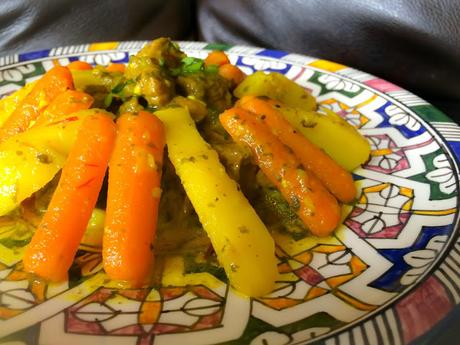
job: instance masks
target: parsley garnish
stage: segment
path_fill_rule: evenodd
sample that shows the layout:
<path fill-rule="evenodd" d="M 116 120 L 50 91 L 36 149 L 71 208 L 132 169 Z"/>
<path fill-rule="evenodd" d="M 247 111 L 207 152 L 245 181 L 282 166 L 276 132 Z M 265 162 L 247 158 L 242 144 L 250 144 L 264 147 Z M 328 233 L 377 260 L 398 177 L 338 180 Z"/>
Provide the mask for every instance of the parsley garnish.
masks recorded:
<path fill-rule="evenodd" d="M 107 109 L 110 106 L 113 100 L 113 95 L 112 93 L 108 93 L 104 99 L 104 105 Z"/>
<path fill-rule="evenodd" d="M 113 100 L 114 97 L 124 99 L 126 95 L 124 95 L 124 91 L 126 86 L 130 85 L 135 83 L 135 81 L 130 79 L 131 80 L 122 80 L 112 88 L 112 89 L 106 96 L 104 100 L 104 104 L 106 108 L 110 106 L 112 104 Z"/>
<path fill-rule="evenodd" d="M 204 60 L 202 59 L 191 57 L 186 57 L 181 60 L 181 64 L 178 68 L 174 68 L 170 70 L 172 76 L 177 76 L 187 74 L 192 74 L 198 72 L 203 71 L 207 73 L 217 73 L 218 69 L 218 66 L 211 65 L 211 66 L 204 66 Z"/>

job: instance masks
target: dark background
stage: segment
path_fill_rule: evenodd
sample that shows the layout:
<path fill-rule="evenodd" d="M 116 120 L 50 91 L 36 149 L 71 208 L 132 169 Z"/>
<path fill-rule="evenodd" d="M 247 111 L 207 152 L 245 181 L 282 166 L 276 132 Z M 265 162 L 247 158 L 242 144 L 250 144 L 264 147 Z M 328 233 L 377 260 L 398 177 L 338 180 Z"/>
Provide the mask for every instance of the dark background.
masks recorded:
<path fill-rule="evenodd" d="M 37 50 L 58 46 L 101 41 L 126 40 L 146 40 L 161 36 L 168 36 L 174 39 L 245 44 L 305 54 L 338 62 L 375 75 L 401 86 L 432 103 L 458 122 L 460 118 L 460 0 L 326 0 L 220 0 L 124 0 L 92 0 L 84 1 L 62 0 L 1 0 L 0 5 L 0 55 Z"/>

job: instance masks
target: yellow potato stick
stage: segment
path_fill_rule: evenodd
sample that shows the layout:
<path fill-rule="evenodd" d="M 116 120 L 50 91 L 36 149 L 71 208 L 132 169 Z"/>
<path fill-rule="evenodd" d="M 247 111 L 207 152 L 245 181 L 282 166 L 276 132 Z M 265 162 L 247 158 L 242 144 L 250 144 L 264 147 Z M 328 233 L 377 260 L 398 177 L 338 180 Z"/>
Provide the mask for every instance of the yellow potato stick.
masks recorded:
<path fill-rule="evenodd" d="M 246 96 L 265 96 L 282 102 L 291 107 L 300 108 L 304 110 L 312 111 L 316 110 L 316 101 L 314 97 L 302 87 L 282 74 L 275 72 L 267 73 L 263 71 L 258 71 L 246 77 L 238 86 L 234 91 L 234 95 L 239 98 Z"/>
<path fill-rule="evenodd" d="M 314 97 L 298 84 L 279 73 L 273 72 L 269 73 L 258 71 L 244 79 L 233 92 L 238 99 L 247 96 L 264 96 L 270 98 L 272 103 L 295 128 L 314 144 L 321 148 L 345 169 L 351 172 L 369 159 L 370 146 L 366 139 L 350 124 L 333 112 L 327 109 L 322 109 L 326 114 L 316 113 L 316 101 Z"/>
<path fill-rule="evenodd" d="M 321 114 L 314 112 L 306 111 L 303 109 L 290 107 L 278 102 L 272 100 L 268 101 L 277 108 L 291 125 L 307 138 L 310 141 L 322 149 L 341 166 L 348 171 L 352 171 L 368 160 L 370 153 L 370 145 L 366 138 L 361 135 L 357 129 L 333 112 L 326 109 L 321 109 L 327 114 Z"/>
<path fill-rule="evenodd" d="M 27 84 L 13 93 L 5 97 L 0 100 L 0 128 L 4 123 L 10 116 L 14 112 L 18 105 L 31 91 L 35 85 L 36 81 Z"/>
<path fill-rule="evenodd" d="M 77 134 L 83 119 L 89 115 L 100 113 L 109 114 L 105 111 L 93 109 L 79 112 L 60 118 L 50 124 L 33 128 L 12 137 L 0 144 L 0 216 L 4 215 L 17 207 L 21 202 L 46 185 L 63 166 L 69 153 L 75 142 Z"/>
<path fill-rule="evenodd" d="M 274 242 L 267 229 L 237 185 L 227 174 L 224 167 L 220 162 L 217 153 L 206 143 L 197 130 L 191 117 L 185 108 L 176 107 L 160 110 L 155 113 L 165 125 L 166 135 L 166 142 L 170 159 L 173 164 L 186 192 L 196 211 L 202 224 L 212 243 L 220 263 L 224 268 L 231 283 L 237 290 L 249 296 L 261 296 L 272 291 L 277 275 L 277 263 L 274 250 Z"/>

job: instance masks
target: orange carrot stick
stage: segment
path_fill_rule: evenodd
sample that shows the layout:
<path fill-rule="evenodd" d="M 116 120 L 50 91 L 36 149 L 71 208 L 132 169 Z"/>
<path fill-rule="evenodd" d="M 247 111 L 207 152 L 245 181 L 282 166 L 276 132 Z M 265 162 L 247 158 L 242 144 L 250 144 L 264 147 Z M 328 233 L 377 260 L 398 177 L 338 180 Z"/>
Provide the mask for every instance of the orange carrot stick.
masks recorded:
<path fill-rule="evenodd" d="M 57 66 L 47 72 L 37 83 L 29 94 L 25 98 L 0 129 L 0 142 L 4 141 L 8 138 L 18 133 L 25 131 L 29 126 L 39 115 L 44 108 L 58 95 L 68 89 L 73 89 L 73 84 L 71 72 L 65 67 Z"/>
<path fill-rule="evenodd" d="M 238 102 L 238 106 L 256 114 L 260 120 L 265 122 L 274 134 L 279 138 L 279 140 L 292 149 L 294 153 L 306 169 L 310 170 L 319 178 L 329 191 L 337 197 L 341 202 L 352 202 L 356 197 L 357 191 L 350 173 L 344 169 L 322 150 L 311 142 L 301 134 L 296 131 L 277 109 L 278 102 L 274 101 L 270 102 L 254 96 L 245 96 Z"/>
<path fill-rule="evenodd" d="M 331 195 L 314 174 L 300 168 L 300 163 L 294 155 L 279 140 L 264 123 L 257 120 L 253 114 L 241 108 L 231 108 L 220 115 L 220 121 L 226 130 L 236 142 L 244 144 L 251 149 L 258 165 L 267 177 L 280 191 L 287 201 L 314 235 L 321 236 L 327 236 L 336 228 L 340 219 L 340 208 L 336 199 Z"/>
<path fill-rule="evenodd" d="M 119 63 L 110 63 L 106 68 L 107 71 L 110 72 L 124 72 L 126 68 L 125 64 Z"/>
<path fill-rule="evenodd" d="M 154 256 L 153 249 L 158 213 L 158 208 L 161 192 L 160 185 L 165 137 L 163 126 L 160 120 L 155 116 L 147 112 L 141 112 L 137 115 L 125 114 L 117 120 L 118 134 L 113 154 L 109 164 L 109 184 L 103 242 L 103 263 L 105 271 L 111 279 L 125 280 L 135 285 L 141 285 L 145 283 L 153 263 Z"/>
<path fill-rule="evenodd" d="M 241 83 L 244 79 L 246 77 L 244 73 L 236 66 L 229 63 L 228 64 L 224 64 L 219 67 L 218 73 L 224 78 L 231 81 L 234 85 L 235 86 Z"/>
<path fill-rule="evenodd" d="M 223 51 L 216 50 L 211 52 L 210 52 L 204 61 L 205 65 L 206 66 L 215 65 L 219 66 L 230 63 L 230 61 L 228 57 Z"/>
<path fill-rule="evenodd" d="M 37 119 L 34 126 L 38 126 L 43 124 L 54 120 L 63 116 L 68 115 L 81 110 L 85 110 L 90 108 L 94 100 L 94 98 L 88 94 L 80 91 L 72 90 L 66 90 L 55 98 Z"/>
<path fill-rule="evenodd" d="M 93 68 L 92 65 L 86 62 L 77 60 L 78 61 L 74 61 L 68 64 L 67 67 L 70 70 L 90 70 Z"/>
<path fill-rule="evenodd" d="M 116 128 L 111 118 L 103 112 L 95 115 L 90 115 L 84 121 L 77 137 L 76 144 L 72 149 L 62 172 L 60 180 L 45 214 L 31 241 L 26 250 L 23 261 L 25 269 L 46 279 L 53 281 L 65 280 L 85 230 L 98 197 L 115 139 Z"/>

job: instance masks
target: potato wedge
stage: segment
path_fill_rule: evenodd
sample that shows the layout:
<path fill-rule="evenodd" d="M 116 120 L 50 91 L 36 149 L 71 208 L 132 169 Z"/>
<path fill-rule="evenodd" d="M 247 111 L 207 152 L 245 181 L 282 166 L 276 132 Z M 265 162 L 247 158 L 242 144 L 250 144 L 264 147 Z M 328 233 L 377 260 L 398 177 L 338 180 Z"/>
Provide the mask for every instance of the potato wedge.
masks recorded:
<path fill-rule="evenodd" d="M 31 91 L 35 85 L 37 81 L 28 83 L 23 87 L 11 94 L 5 97 L 0 100 L 0 128 L 14 111 L 18 105 Z"/>
<path fill-rule="evenodd" d="M 368 160 L 370 153 L 370 144 L 354 127 L 338 115 L 326 108 L 322 109 L 326 114 L 308 111 L 298 108 L 294 108 L 278 103 L 278 109 L 291 124 L 294 127 L 308 139 L 322 149 L 347 171 L 352 171 Z"/>
<path fill-rule="evenodd" d="M 101 110 L 94 109 L 79 112 L 68 116 L 52 124 L 36 127 L 11 137 L 0 145 L 0 216 L 4 215 L 17 207 L 21 202 L 46 185 L 64 165 L 68 154 L 74 143 L 83 118 L 96 112 L 105 112 Z"/>
<path fill-rule="evenodd" d="M 280 73 L 274 72 L 266 73 L 262 71 L 258 71 L 253 74 L 246 77 L 238 86 L 234 91 L 234 95 L 238 98 L 245 96 L 265 96 L 279 101 L 291 107 L 297 107 L 307 111 L 316 110 L 316 101 L 314 97 L 302 87 Z"/>
<path fill-rule="evenodd" d="M 155 112 L 165 126 L 169 158 L 173 164 L 186 192 L 196 211 L 202 224 L 210 239 L 217 255 L 218 260 L 225 270 L 231 284 L 239 291 L 249 296 L 260 296 L 272 291 L 277 275 L 277 264 L 274 252 L 274 242 L 267 229 L 258 216 L 235 182 L 228 176 L 215 151 L 206 143 L 197 130 L 193 121 L 186 108 L 176 107 L 162 110 Z"/>

